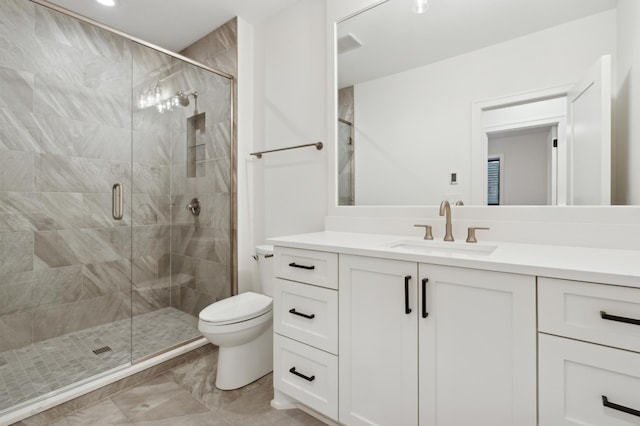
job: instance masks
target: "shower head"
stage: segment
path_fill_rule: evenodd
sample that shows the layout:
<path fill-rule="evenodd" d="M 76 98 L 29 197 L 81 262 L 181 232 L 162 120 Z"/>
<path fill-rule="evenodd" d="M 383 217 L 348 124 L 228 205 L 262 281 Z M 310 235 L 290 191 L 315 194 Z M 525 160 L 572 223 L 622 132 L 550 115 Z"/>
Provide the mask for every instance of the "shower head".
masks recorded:
<path fill-rule="evenodd" d="M 180 91 L 172 98 L 172 102 L 175 107 L 179 105 L 183 107 L 187 107 L 190 103 L 189 97 L 193 97 L 194 101 L 194 114 L 198 114 L 198 92 L 194 91 L 188 93 L 182 92 L 184 91 Z"/>
<path fill-rule="evenodd" d="M 188 106 L 190 102 L 188 96 L 190 95 L 183 93 L 185 92 L 178 92 L 176 96 L 180 105 L 184 107 Z"/>

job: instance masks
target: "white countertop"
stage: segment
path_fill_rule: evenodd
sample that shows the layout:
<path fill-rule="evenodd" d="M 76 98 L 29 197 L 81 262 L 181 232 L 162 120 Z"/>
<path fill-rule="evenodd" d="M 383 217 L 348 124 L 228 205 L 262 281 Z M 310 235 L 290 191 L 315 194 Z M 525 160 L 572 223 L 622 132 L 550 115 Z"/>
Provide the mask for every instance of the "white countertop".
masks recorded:
<path fill-rule="evenodd" d="M 464 240 L 453 243 L 434 241 L 435 245 L 445 246 L 445 244 L 463 248 L 467 246 L 497 246 L 492 253 L 478 255 L 462 253 L 422 253 L 391 247 L 396 242 L 423 242 L 421 238 L 392 235 L 325 231 L 321 232 L 271 238 L 268 241 L 276 246 L 323 251 L 452 266 L 576 280 L 613 284 L 640 288 L 640 251 L 607 249 L 531 244 L 520 244 L 497 242 L 482 242 L 475 244 L 467 244 Z"/>

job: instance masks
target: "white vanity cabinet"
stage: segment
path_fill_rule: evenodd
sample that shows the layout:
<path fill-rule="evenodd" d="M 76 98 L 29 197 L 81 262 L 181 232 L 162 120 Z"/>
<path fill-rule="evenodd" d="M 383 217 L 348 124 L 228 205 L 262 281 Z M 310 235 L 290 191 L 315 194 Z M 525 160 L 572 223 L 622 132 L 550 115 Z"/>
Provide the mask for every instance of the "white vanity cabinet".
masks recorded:
<path fill-rule="evenodd" d="M 338 254 L 311 250 L 276 247 L 274 252 L 275 258 L 274 272 L 275 276 L 273 309 L 274 331 L 274 387 L 277 393 L 282 393 L 278 399 L 285 402 L 298 401 L 330 419 L 338 419 L 338 297 L 337 293 L 338 281 L 337 271 L 338 263 Z"/>
<path fill-rule="evenodd" d="M 559 426 L 563 425 L 640 426 L 640 267 L 638 251 L 506 243 L 497 243 L 490 252 L 478 244 L 432 242 L 379 234 L 365 234 L 328 231 L 275 239 L 277 288 L 274 297 L 275 364 L 274 368 L 275 408 L 312 408 L 328 424 L 396 426 Z M 290 371 L 293 365 L 306 379 Z M 589 277 L 600 283 L 578 281 Z"/>
<path fill-rule="evenodd" d="M 539 348 L 539 406 L 541 426 L 579 425 L 608 426 L 640 425 L 640 289 L 602 284 L 546 278 L 538 278 Z"/>
<path fill-rule="evenodd" d="M 524 426 L 536 424 L 536 346 L 535 277 L 528 276 L 347 255 L 339 255 L 339 344 L 340 422 L 349 425 L 392 425 L 457 426 L 461 425 Z"/>

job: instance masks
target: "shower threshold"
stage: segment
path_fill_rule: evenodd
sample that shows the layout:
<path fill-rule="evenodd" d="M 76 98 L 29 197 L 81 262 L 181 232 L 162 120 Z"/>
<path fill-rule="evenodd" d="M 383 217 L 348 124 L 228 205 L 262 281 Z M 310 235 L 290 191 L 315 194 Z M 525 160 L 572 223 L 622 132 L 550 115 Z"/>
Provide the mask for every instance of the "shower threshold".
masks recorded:
<path fill-rule="evenodd" d="M 206 344 L 207 342 L 198 331 L 196 318 L 174 308 L 165 308 L 133 318 L 133 339 L 131 335 L 131 320 L 127 319 L 105 324 L 0 353 L 0 425 L 11 423 L 74 398 Z M 131 351 L 131 340 L 135 343 Z"/>

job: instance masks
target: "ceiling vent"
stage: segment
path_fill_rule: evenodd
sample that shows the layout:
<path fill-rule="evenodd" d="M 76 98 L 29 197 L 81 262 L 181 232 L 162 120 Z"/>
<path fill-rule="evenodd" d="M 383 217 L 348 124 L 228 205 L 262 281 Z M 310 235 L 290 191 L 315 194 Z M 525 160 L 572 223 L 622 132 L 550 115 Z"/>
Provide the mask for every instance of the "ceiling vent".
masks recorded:
<path fill-rule="evenodd" d="M 361 42 L 353 36 L 354 35 L 350 33 L 342 37 L 337 40 L 337 47 L 338 55 L 358 48 L 362 46 Z"/>

